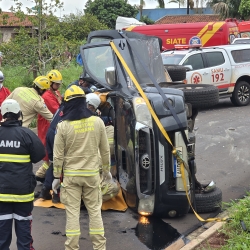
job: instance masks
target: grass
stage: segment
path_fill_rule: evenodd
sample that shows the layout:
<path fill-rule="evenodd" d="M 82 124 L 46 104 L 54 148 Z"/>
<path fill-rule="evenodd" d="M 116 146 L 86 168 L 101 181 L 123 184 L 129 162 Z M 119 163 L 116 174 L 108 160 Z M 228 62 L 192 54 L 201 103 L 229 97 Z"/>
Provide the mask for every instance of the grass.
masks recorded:
<path fill-rule="evenodd" d="M 8 88 L 12 91 L 17 87 L 24 86 L 31 87 L 33 80 L 33 76 L 32 72 L 28 72 L 28 70 L 27 69 L 20 66 L 15 67 L 5 65 L 7 66 L 2 66 L 0 69 L 3 73 L 5 78 L 4 82 L 4 86 Z M 76 62 L 71 62 L 69 66 L 65 68 L 59 69 L 58 69 L 61 73 L 63 77 L 63 84 L 60 89 L 60 92 L 63 93 L 68 85 L 72 82 L 78 79 L 83 70 L 83 68 L 75 63 Z M 52 69 L 48 69 L 49 72 Z"/>
<path fill-rule="evenodd" d="M 230 203 L 226 204 L 228 207 L 227 211 L 228 209 L 229 216 L 231 220 L 223 226 L 223 228 L 219 231 L 224 234 L 228 237 L 228 240 L 226 240 L 226 244 L 219 249 L 224 250 L 237 250 L 250 249 L 250 193 L 247 193 L 247 194 L 244 199 L 241 199 L 237 201 L 231 201 Z M 246 230 L 243 230 L 241 223 L 242 220 L 246 226 Z"/>
<path fill-rule="evenodd" d="M 247 195 L 242 199 L 236 201 L 232 201 L 228 203 L 223 203 L 223 209 L 227 209 L 228 215 L 230 219 L 229 222 L 224 224 L 220 230 L 205 241 L 199 246 L 194 249 L 201 250 L 211 250 L 215 249 L 226 250 L 242 250 L 246 249 L 246 250 L 250 249 L 250 195 L 248 192 Z M 243 229 L 241 222 L 244 221 L 245 229 Z"/>
<path fill-rule="evenodd" d="M 12 92 L 15 88 L 23 86 L 30 87 L 32 86 L 33 78 L 33 73 L 28 71 L 26 68 L 19 66 L 15 67 L 6 65 L 0 68 L 4 75 L 4 86 L 7 87 Z M 61 69 L 57 69 L 61 72 L 63 79 L 63 83 L 59 90 L 62 95 L 65 91 L 67 86 L 72 82 L 78 79 L 83 70 L 83 68 L 75 63 L 76 62 L 71 62 L 69 66 Z M 32 128 L 36 127 L 37 121 L 37 119 L 34 119 L 31 124 L 30 127 Z M 48 69 L 49 72 L 52 69 Z"/>

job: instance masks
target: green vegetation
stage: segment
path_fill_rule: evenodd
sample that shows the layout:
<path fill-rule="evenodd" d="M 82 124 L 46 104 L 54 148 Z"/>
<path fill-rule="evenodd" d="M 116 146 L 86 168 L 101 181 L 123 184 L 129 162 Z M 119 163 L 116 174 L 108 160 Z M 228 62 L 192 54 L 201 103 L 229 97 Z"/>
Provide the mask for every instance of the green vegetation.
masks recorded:
<path fill-rule="evenodd" d="M 223 204 L 223 208 L 227 209 L 229 220 L 228 222 L 224 224 L 222 228 L 208 239 L 200 244 L 202 245 L 197 247 L 194 249 L 201 250 L 211 250 L 215 249 L 226 250 L 242 250 L 246 249 L 246 250 L 250 249 L 250 216 L 249 218 L 250 210 L 250 193 L 246 193 L 248 194 L 242 199 Z M 244 226 L 240 223 L 243 222 Z"/>
<path fill-rule="evenodd" d="M 105 24 L 111 29 L 115 29 L 116 20 L 118 16 L 129 17 L 135 17 L 138 12 L 138 10 L 136 6 L 129 5 L 127 0 L 104 0 L 106 1 L 100 0 L 88 0 L 85 6 L 85 13 L 95 15 L 99 21 L 100 22 Z"/>
<path fill-rule="evenodd" d="M 27 71 L 26 68 L 19 66 L 13 67 L 15 66 L 8 66 L 8 65 L 0 68 L 1 71 L 3 72 L 5 77 L 4 86 L 8 88 L 12 91 L 13 90 L 17 87 L 24 86 L 30 87 L 31 86 L 34 79 L 32 73 Z M 83 68 L 75 63 L 74 60 L 67 66 L 69 67 L 60 68 L 56 68 L 62 73 L 63 79 L 63 85 L 61 86 L 60 93 L 64 93 L 65 90 L 67 85 L 68 85 L 72 82 L 78 79 L 83 70 Z M 47 72 L 52 69 L 48 68 Z"/>
<path fill-rule="evenodd" d="M 231 220 L 223 226 L 223 228 L 219 231 L 228 237 L 230 239 L 226 240 L 226 245 L 222 246 L 220 250 L 237 250 L 250 249 L 250 235 L 248 231 L 244 231 L 241 225 L 241 221 L 244 221 L 247 230 L 250 230 L 250 195 L 248 192 L 247 195 L 244 199 L 241 199 L 237 201 L 232 201 L 228 204 L 226 204 L 230 207 L 228 208 L 229 216 Z"/>

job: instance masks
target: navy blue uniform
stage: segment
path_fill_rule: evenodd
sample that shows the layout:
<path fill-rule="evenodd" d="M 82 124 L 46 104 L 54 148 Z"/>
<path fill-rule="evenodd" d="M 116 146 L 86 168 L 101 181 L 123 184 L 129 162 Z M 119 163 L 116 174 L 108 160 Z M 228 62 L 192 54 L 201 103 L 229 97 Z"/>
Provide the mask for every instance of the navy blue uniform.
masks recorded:
<path fill-rule="evenodd" d="M 53 159 L 53 150 L 55 133 L 56 127 L 58 123 L 61 119 L 63 108 L 64 110 L 64 106 L 62 103 L 61 105 L 55 114 L 53 120 L 52 120 L 46 136 L 46 147 L 49 159 L 52 163 Z M 47 171 L 46 170 L 45 180 L 43 184 L 46 188 L 47 189 L 52 189 L 52 183 L 54 179 L 53 172 L 53 164 L 50 164 L 50 165 Z"/>
<path fill-rule="evenodd" d="M 11 243 L 12 235 L 12 228 L 13 218 L 15 221 L 15 228 L 17 239 L 17 250 L 30 250 L 34 249 L 32 245 L 33 243 L 31 232 L 32 215 L 34 195 L 34 190 L 36 186 L 36 180 L 33 171 L 33 167 L 32 163 L 36 163 L 43 159 L 45 155 L 45 149 L 42 143 L 35 133 L 29 129 L 21 126 L 20 121 L 14 120 L 10 120 L 1 123 L 0 130 L 0 250 L 8 250 Z"/>

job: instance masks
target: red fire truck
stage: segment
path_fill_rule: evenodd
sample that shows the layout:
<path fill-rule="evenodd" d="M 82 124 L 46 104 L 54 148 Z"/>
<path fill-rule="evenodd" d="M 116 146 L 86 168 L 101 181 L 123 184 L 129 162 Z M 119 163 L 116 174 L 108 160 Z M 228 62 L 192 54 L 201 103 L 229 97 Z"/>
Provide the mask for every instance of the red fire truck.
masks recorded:
<path fill-rule="evenodd" d="M 202 46 L 207 46 L 224 45 L 229 44 L 235 39 L 233 38 L 239 37 L 239 32 L 236 20 L 231 18 L 224 21 L 216 22 L 204 22 L 188 23 L 166 24 L 159 24 L 139 26 L 129 26 L 126 30 L 159 37 L 162 39 L 163 44 L 162 44 L 165 49 L 173 49 L 176 44 L 184 45 L 188 45 L 190 38 L 196 36 L 200 38 L 202 42 Z"/>
<path fill-rule="evenodd" d="M 238 25 L 239 32 L 242 38 L 249 37 L 250 37 L 250 21 L 242 21 L 244 22 L 240 22 Z"/>

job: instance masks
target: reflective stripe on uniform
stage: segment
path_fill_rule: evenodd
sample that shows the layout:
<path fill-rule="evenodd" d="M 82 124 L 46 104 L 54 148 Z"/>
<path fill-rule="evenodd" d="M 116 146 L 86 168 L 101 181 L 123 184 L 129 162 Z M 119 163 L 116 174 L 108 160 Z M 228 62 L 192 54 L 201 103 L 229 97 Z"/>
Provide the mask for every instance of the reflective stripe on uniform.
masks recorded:
<path fill-rule="evenodd" d="M 32 215 L 25 217 L 18 215 L 14 213 L 12 214 L 0 215 L 0 220 L 6 220 L 13 219 L 13 218 L 20 221 L 23 220 L 32 220 Z"/>
<path fill-rule="evenodd" d="M 49 167 L 49 166 L 45 161 L 42 165 L 43 168 L 47 170 Z"/>
<path fill-rule="evenodd" d="M 80 232 L 80 228 L 79 230 L 66 230 L 66 234 L 67 238 L 69 236 L 76 236 L 82 234 Z"/>
<path fill-rule="evenodd" d="M 97 170 L 64 170 L 64 176 L 94 176 L 98 174 L 99 174 L 99 169 L 95 169 Z"/>
<path fill-rule="evenodd" d="M 29 202 L 34 200 L 34 191 L 33 193 L 24 195 L 7 194 L 0 194 L 0 201 L 7 202 Z"/>
<path fill-rule="evenodd" d="M 114 139 L 112 138 L 108 138 L 108 142 L 111 143 L 115 142 L 114 141 Z"/>
<path fill-rule="evenodd" d="M 32 215 L 25 217 L 15 214 L 13 214 L 14 218 L 15 219 L 20 221 L 23 220 L 32 220 L 32 218 L 33 220 Z"/>
<path fill-rule="evenodd" d="M 30 155 L 24 155 L 8 154 L 0 154 L 0 162 L 17 162 L 21 163 L 30 162 Z"/>
<path fill-rule="evenodd" d="M 105 185 L 105 186 L 101 188 L 102 195 L 105 195 L 107 193 L 108 189 L 108 184 Z"/>
<path fill-rule="evenodd" d="M 90 228 L 89 230 L 89 234 L 99 234 L 104 235 L 104 228 L 94 229 Z"/>
<path fill-rule="evenodd" d="M 6 220 L 13 219 L 13 214 L 8 214 L 4 215 L 0 215 L 0 220 Z"/>

